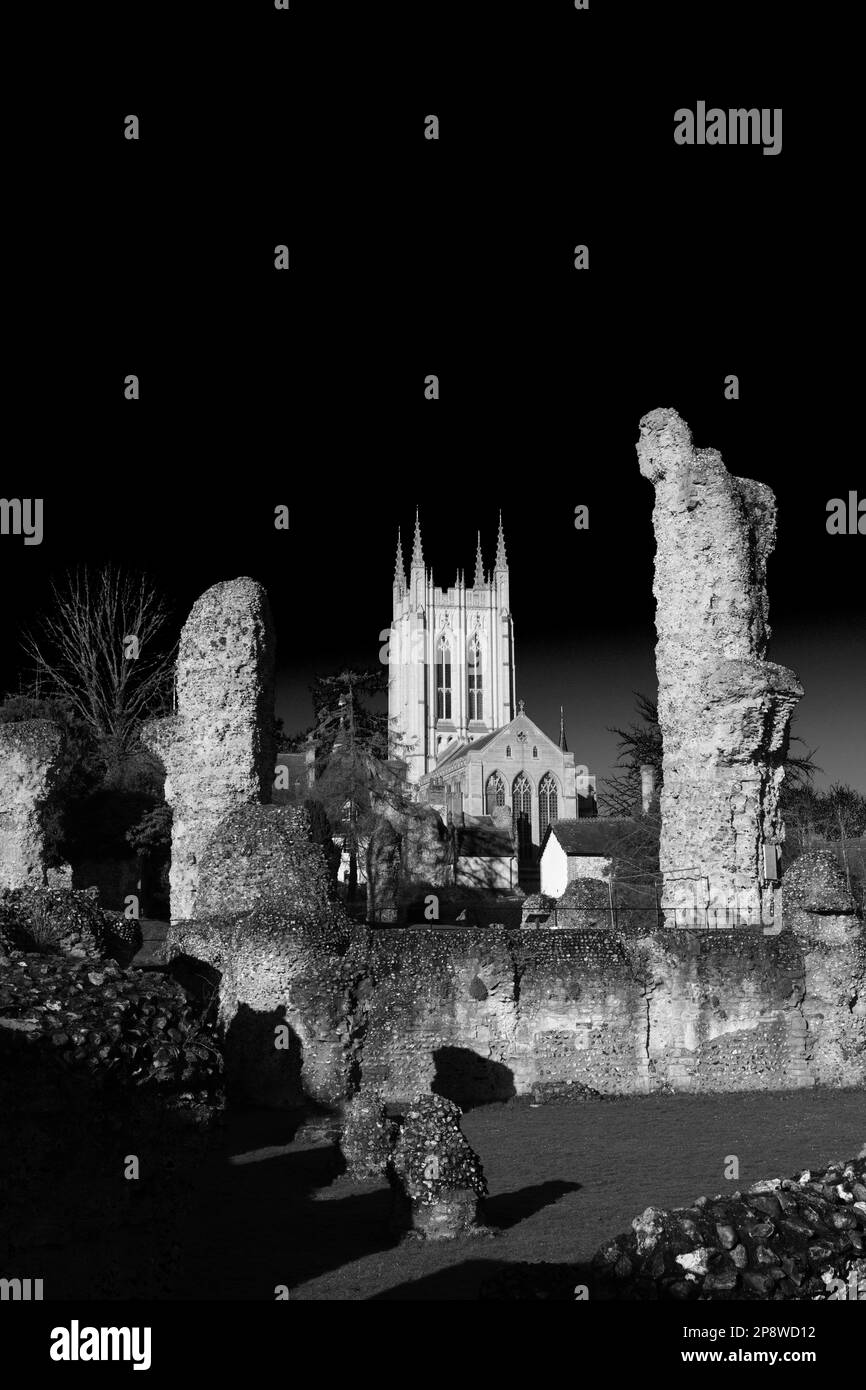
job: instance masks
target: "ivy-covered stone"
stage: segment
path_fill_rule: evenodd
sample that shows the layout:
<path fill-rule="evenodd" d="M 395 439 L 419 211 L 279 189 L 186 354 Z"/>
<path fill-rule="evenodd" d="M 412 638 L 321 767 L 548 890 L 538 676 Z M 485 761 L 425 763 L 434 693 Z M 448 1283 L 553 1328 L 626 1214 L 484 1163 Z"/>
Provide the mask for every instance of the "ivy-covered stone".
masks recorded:
<path fill-rule="evenodd" d="M 98 889 L 77 890 L 68 888 L 22 887 L 0 891 L 0 947 L 33 952 L 66 954 L 81 959 L 110 957 L 126 964 L 141 946 L 142 936 L 138 921 L 113 912 L 107 912 L 100 907 Z"/>
<path fill-rule="evenodd" d="M 0 972 L 0 1030 L 7 1039 L 17 1035 L 28 1047 L 50 1052 L 56 1065 L 89 1074 L 96 1082 L 137 1086 L 152 1085 L 195 1092 L 209 1089 L 221 1078 L 223 1062 L 214 1024 L 188 1001 L 179 984 L 159 972 L 125 971 L 112 962 L 17 951 L 12 947 Z"/>

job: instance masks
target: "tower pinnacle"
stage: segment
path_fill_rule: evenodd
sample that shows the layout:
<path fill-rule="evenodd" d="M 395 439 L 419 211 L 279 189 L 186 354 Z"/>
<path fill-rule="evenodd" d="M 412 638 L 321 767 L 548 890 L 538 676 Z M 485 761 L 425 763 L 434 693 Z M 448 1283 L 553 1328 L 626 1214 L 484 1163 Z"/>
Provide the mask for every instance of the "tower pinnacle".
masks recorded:
<path fill-rule="evenodd" d="M 507 569 L 507 560 L 502 522 L 501 510 L 500 510 L 497 542 L 497 546 L 495 566 L 496 570 Z"/>
<path fill-rule="evenodd" d="M 477 535 L 477 546 L 475 562 L 475 574 L 473 582 L 474 587 L 484 586 L 485 581 L 482 552 L 481 549 L 480 530 Z"/>
<path fill-rule="evenodd" d="M 401 535 L 400 529 L 398 527 L 398 537 L 396 558 L 395 562 L 394 585 L 398 587 L 403 591 L 406 587 L 406 579 L 404 557 L 403 558 Z"/>
<path fill-rule="evenodd" d="M 562 752 L 568 752 L 565 730 L 563 706 L 560 706 L 560 726 L 559 746 Z"/>
<path fill-rule="evenodd" d="M 419 514 L 419 510 L 416 506 L 416 514 L 414 536 L 413 550 L 411 563 L 413 568 L 424 566 Z"/>

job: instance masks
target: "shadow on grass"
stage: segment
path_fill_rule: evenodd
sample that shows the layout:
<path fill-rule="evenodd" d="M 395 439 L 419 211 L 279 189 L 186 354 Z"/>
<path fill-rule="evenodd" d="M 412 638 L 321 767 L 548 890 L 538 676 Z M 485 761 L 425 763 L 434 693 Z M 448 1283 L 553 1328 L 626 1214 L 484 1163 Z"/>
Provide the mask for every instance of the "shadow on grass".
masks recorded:
<path fill-rule="evenodd" d="M 399 1237 L 389 1231 L 392 1195 L 385 1185 L 339 1197 L 329 1195 L 329 1187 L 344 1165 L 335 1144 L 286 1152 L 303 1125 L 309 1123 L 309 1112 L 270 1113 L 235 1114 L 219 1153 L 212 1153 L 208 1171 L 202 1173 L 197 1203 L 189 1210 L 182 1242 L 185 1254 L 181 1298 L 274 1299 L 276 1286 L 295 1287 L 398 1244 Z"/>
<path fill-rule="evenodd" d="M 486 1198 L 484 1202 L 484 1218 L 490 1226 L 502 1230 L 514 1227 L 546 1207 L 557 1202 L 568 1193 L 580 1190 L 581 1184 L 573 1181 L 549 1180 L 547 1182 Z"/>
<path fill-rule="evenodd" d="M 286 1151 L 310 1120 L 307 1113 L 236 1112 L 223 1140 L 221 1155 L 213 1154 L 181 1242 L 185 1253 L 182 1298 L 271 1299 L 278 1284 L 290 1290 L 345 1268 L 336 1297 L 361 1297 L 361 1280 L 356 1284 L 351 1265 L 395 1248 L 403 1237 L 391 1227 L 393 1192 L 384 1181 L 344 1194 L 332 1185 L 344 1165 L 336 1144 Z M 495 1229 L 510 1229 L 578 1187 L 579 1183 L 552 1181 L 486 1199 L 481 1219 Z M 479 1297 L 475 1272 L 487 1278 L 499 1273 L 508 1263 L 497 1259 L 469 1261 L 468 1273 L 461 1264 L 453 1276 L 447 1269 L 394 1297 L 423 1298 L 452 1297 L 462 1299 Z M 207 1213 L 219 1212 L 219 1220 L 208 1230 Z M 459 1248 L 447 1242 L 440 1248 L 443 1255 Z"/>

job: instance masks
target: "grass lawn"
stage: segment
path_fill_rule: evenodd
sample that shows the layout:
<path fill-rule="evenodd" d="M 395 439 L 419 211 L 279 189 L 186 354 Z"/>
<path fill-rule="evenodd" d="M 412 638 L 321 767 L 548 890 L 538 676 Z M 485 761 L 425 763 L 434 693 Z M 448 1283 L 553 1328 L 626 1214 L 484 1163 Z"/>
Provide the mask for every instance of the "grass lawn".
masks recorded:
<path fill-rule="evenodd" d="M 866 1141 L 866 1108 L 863 1091 L 800 1091 L 724 1095 L 643 1097 L 534 1108 L 519 1103 L 474 1109 L 463 1118 L 464 1133 L 481 1157 L 490 1188 L 486 1219 L 499 1235 L 431 1246 L 411 1239 L 398 1242 L 389 1234 L 390 1192 L 385 1182 L 358 1184 L 335 1176 L 334 1155 L 329 1146 L 292 1142 L 295 1121 L 278 1111 L 233 1113 L 209 1159 L 182 1233 L 183 1297 L 213 1299 L 273 1299 L 275 1285 L 288 1285 L 291 1299 L 475 1299 L 481 1281 L 506 1265 L 521 1261 L 578 1262 L 588 1260 L 604 1239 L 620 1232 L 647 1206 L 675 1206 L 829 1160 L 854 1156 Z M 739 1179 L 731 1182 L 723 1176 L 728 1155 L 739 1159 Z"/>

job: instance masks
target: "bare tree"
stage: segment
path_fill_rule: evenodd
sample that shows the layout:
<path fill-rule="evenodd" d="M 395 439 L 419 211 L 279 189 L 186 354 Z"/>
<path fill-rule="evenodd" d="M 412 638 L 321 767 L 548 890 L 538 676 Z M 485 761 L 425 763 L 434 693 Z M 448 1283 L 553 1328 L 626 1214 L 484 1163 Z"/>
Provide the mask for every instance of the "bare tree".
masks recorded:
<path fill-rule="evenodd" d="M 98 749 L 106 769 L 106 780 L 113 780 L 135 749 L 142 720 L 166 711 L 171 695 L 176 644 L 168 649 L 156 641 L 170 614 L 167 605 L 148 577 L 108 565 L 95 572 L 85 567 L 67 575 L 62 583 L 52 585 L 52 608 L 40 619 L 37 630 L 25 633 L 22 646 L 34 665 L 34 691 L 64 699 L 80 717 Z"/>

